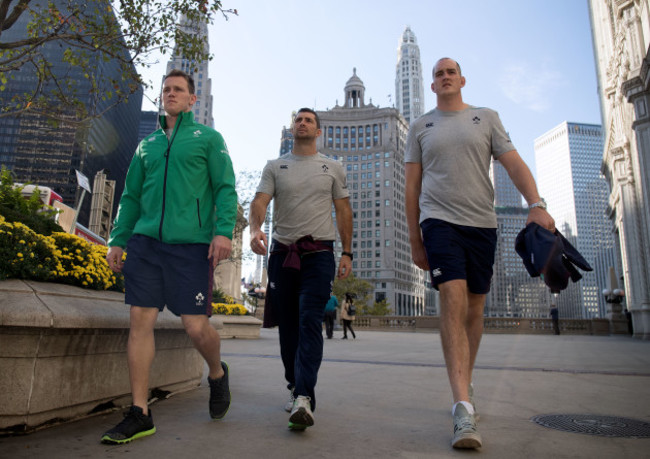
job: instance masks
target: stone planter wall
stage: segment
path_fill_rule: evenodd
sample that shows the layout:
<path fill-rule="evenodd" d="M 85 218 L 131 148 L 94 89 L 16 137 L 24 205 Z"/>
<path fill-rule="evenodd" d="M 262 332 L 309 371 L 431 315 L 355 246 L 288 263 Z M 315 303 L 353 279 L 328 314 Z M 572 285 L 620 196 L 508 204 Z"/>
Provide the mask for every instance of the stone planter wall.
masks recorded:
<path fill-rule="evenodd" d="M 129 324 L 129 309 L 124 303 L 124 295 L 119 293 L 87 290 L 67 285 L 16 280 L 0 281 L 0 411 L 0 432 L 30 431 L 44 425 L 73 419 L 95 412 L 131 403 L 126 352 Z M 159 316 L 156 329 L 156 357 L 153 364 L 150 382 L 150 388 L 172 393 L 192 389 L 200 384 L 204 368 L 204 361 L 192 345 L 179 319 L 165 309 Z M 225 329 L 220 318 L 226 316 L 215 316 L 210 320 L 223 337 L 258 337 L 261 322 L 251 317 L 234 320 L 228 319 L 229 326 Z"/>

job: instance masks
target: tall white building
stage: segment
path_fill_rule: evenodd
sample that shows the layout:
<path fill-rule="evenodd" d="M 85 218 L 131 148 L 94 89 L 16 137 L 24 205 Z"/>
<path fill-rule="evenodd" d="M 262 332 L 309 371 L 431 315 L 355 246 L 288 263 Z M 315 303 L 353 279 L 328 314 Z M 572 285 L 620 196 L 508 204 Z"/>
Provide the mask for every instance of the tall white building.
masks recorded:
<path fill-rule="evenodd" d="M 546 199 L 550 213 L 556 221 L 556 226 L 594 268 L 593 272 L 583 273 L 584 278 L 576 284 L 570 283 L 570 287 L 560 294 L 559 303 L 560 314 L 565 317 L 582 318 L 605 317 L 607 308 L 601 291 L 608 286 L 607 279 L 610 265 L 620 272 L 615 249 L 613 226 L 606 213 L 609 191 L 606 179 L 601 172 L 603 145 L 602 127 L 598 125 L 563 122 L 535 140 L 534 146 L 539 193 Z"/>
<path fill-rule="evenodd" d="M 411 31 L 410 27 L 407 26 L 399 42 L 396 69 L 396 90 L 395 94 L 396 102 L 396 106 L 409 124 L 424 113 L 424 97 L 422 71 L 419 48 L 415 34 Z"/>
<path fill-rule="evenodd" d="M 323 134 L 317 141 L 318 151 L 341 162 L 346 172 L 353 217 L 352 251 L 354 255 L 353 271 L 356 276 L 371 283 L 374 288 L 374 300 L 379 301 L 386 298 L 395 315 L 420 315 L 436 311 L 435 295 L 425 295 L 425 282 L 428 274 L 416 267 L 412 261 L 405 212 L 405 188 L 404 155 L 408 124 L 397 109 L 389 107 L 379 108 L 365 101 L 365 86 L 354 70 L 353 76 L 346 82 L 344 103 L 326 111 L 318 111 Z M 340 252 L 340 241 L 335 249 Z"/>
<path fill-rule="evenodd" d="M 617 0 L 589 0 L 591 24 L 601 100 L 602 122 L 605 132 L 605 139 L 602 169 L 610 185 L 610 192 L 607 212 L 615 227 L 616 239 L 621 252 L 626 307 L 632 312 L 634 336 L 643 339 L 650 339 L 650 213 L 648 209 L 650 198 L 650 0 L 621 1 Z"/>
<path fill-rule="evenodd" d="M 208 67 L 209 61 L 198 62 L 188 60 L 179 53 L 178 47 L 175 47 L 172 57 L 167 65 L 167 73 L 174 69 L 180 69 L 191 75 L 194 81 L 197 100 L 193 108 L 195 121 L 210 127 L 214 127 L 214 121 L 212 113 L 213 103 L 213 99 L 211 91 L 211 79 L 209 78 Z M 180 28 L 187 33 L 198 35 L 203 43 L 206 53 L 209 52 L 208 32 L 207 23 L 202 21 L 198 22 L 189 20 L 186 16 L 182 16 L 180 22 Z"/>

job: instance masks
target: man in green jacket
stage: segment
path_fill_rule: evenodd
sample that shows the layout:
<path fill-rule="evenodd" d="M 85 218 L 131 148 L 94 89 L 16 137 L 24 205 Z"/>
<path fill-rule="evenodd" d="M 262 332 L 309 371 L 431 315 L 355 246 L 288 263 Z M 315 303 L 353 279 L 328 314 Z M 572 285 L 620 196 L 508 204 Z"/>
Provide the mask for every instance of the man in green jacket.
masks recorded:
<path fill-rule="evenodd" d="M 166 306 L 176 315 L 180 316 L 185 329 L 196 348 L 206 360 L 209 370 L 210 399 L 208 408 L 213 419 L 223 419 L 230 405 L 227 364 L 221 361 L 219 333 L 210 325 L 213 269 L 218 262 L 230 256 L 232 236 L 237 214 L 237 198 L 233 168 L 224 140 L 218 132 L 194 121 L 191 109 L 196 101 L 193 78 L 179 70 L 173 70 L 165 78 L 163 85 L 163 104 L 166 114 L 160 117 L 161 128 L 141 142 L 131 162 L 110 239 L 107 260 L 110 268 L 125 275 L 125 302 L 130 305 L 130 330 L 127 349 L 133 404 L 122 422 L 104 434 L 101 440 L 105 443 L 121 444 L 156 432 L 148 405 L 149 375 L 155 352 L 154 327 L 159 312 Z M 129 255 L 123 263 L 124 248 Z"/>

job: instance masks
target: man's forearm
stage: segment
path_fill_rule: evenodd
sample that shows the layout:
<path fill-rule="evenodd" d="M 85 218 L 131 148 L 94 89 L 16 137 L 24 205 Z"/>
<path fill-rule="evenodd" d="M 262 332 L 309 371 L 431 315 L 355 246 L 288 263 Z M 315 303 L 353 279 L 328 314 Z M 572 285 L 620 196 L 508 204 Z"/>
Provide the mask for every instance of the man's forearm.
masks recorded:
<path fill-rule="evenodd" d="M 250 228 L 249 229 L 250 233 L 252 234 L 260 230 L 263 223 L 265 219 L 267 206 L 256 197 L 251 203 L 250 207 L 249 224 Z"/>

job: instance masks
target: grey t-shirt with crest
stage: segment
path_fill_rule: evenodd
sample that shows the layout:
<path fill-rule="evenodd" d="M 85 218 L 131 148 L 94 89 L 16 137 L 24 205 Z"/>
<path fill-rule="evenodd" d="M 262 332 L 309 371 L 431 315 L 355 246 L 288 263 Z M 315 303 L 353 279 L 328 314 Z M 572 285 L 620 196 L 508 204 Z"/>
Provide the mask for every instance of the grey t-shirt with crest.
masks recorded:
<path fill-rule="evenodd" d="M 273 238 L 284 244 L 291 244 L 303 236 L 310 235 L 316 240 L 327 240 L 334 241 L 336 237 L 333 214 L 333 200 L 349 197 L 345 173 L 340 163 L 318 152 L 316 155 L 306 156 L 287 154 L 277 159 L 268 161 L 263 170 L 261 180 L 256 192 L 268 194 L 274 199 Z"/>
<path fill-rule="evenodd" d="M 443 111 L 434 109 L 423 115 L 411 124 L 407 140 L 405 162 L 421 163 L 423 173 L 421 192 L 419 201 L 420 209 L 420 223 L 428 218 L 434 218 L 460 225 L 487 228 L 497 228 L 497 223 L 494 208 L 494 190 L 489 174 L 490 162 L 507 152 L 515 149 L 499 118 L 496 111 L 486 108 L 469 106 L 462 111 Z"/>

